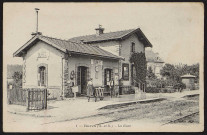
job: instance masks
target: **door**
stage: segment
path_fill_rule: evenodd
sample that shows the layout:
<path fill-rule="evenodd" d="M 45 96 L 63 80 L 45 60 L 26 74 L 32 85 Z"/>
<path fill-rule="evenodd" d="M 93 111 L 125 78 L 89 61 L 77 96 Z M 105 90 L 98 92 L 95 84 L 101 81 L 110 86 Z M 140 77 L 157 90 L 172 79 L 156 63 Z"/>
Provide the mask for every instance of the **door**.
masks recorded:
<path fill-rule="evenodd" d="M 88 81 L 87 74 L 87 67 L 81 66 L 79 66 L 78 69 L 78 75 L 77 80 L 78 78 L 77 82 L 81 89 L 81 94 L 85 95 L 87 92 L 87 79 Z"/>
<path fill-rule="evenodd" d="M 112 77 L 112 69 L 108 69 L 108 68 L 104 70 L 104 83 L 106 92 L 107 92 L 111 91 L 109 89 L 109 82 L 111 81 Z"/>

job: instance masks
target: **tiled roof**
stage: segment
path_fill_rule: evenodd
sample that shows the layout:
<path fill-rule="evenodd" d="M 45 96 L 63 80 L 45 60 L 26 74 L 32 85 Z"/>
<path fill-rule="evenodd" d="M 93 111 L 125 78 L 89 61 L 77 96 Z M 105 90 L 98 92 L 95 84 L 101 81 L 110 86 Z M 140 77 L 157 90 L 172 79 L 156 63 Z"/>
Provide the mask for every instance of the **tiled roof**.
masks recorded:
<path fill-rule="evenodd" d="M 71 52 L 81 53 L 83 54 L 87 54 L 101 56 L 109 57 L 114 58 L 120 58 L 120 57 L 113 54 L 98 47 L 89 45 L 87 43 L 87 45 L 79 43 L 69 41 L 65 40 L 59 39 L 54 38 L 45 36 L 41 36 L 41 38 L 43 38 L 59 46 L 64 49 L 66 49 Z"/>
<path fill-rule="evenodd" d="M 83 36 L 75 37 L 74 37 L 70 39 L 69 40 L 69 41 L 80 42 L 81 42 L 81 39 L 84 43 L 91 42 L 102 41 L 109 40 L 113 40 L 121 38 L 132 32 L 136 30 L 137 29 L 130 29 L 128 30 L 120 31 L 105 33 L 101 34 L 97 36 L 96 34 Z"/>
<path fill-rule="evenodd" d="M 164 61 L 160 58 L 158 53 L 155 53 L 151 50 L 145 50 L 146 60 L 148 62 L 155 62 L 164 63 Z"/>
<path fill-rule="evenodd" d="M 73 53 L 76 53 L 90 55 L 101 57 L 117 59 L 121 59 L 121 57 L 115 55 L 102 49 L 98 47 L 92 46 L 87 44 L 83 44 L 69 41 L 55 38 L 50 37 L 41 35 L 38 35 L 34 40 L 38 39 L 46 42 L 51 45 L 52 45 L 57 48 L 63 50 L 61 51 L 66 51 L 66 50 Z M 29 46 L 30 46 L 31 43 L 25 46 L 25 47 L 18 51 L 18 53 L 17 54 L 15 51 L 14 56 L 20 56 L 19 53 Z"/>

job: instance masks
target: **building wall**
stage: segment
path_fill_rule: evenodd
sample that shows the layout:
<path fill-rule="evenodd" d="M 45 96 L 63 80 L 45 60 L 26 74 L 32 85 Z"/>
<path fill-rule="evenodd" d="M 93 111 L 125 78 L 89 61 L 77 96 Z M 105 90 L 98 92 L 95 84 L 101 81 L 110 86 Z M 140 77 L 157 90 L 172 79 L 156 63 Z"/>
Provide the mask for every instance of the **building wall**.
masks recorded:
<path fill-rule="evenodd" d="M 127 81 L 123 81 L 123 85 L 131 85 L 131 65 L 129 60 L 131 55 L 131 43 L 134 42 L 135 44 L 135 52 L 145 52 L 145 48 L 143 44 L 139 41 L 136 35 L 135 34 L 133 35 L 128 38 L 124 40 L 119 44 L 121 44 L 121 48 L 120 51 L 121 49 L 120 55 L 125 58 L 125 60 L 120 62 L 129 64 L 129 80 Z M 122 71 L 122 68 L 121 69 Z"/>
<path fill-rule="evenodd" d="M 91 67 L 90 63 L 90 59 L 89 57 L 73 56 L 74 57 L 69 57 L 69 64 L 68 62 L 69 68 L 69 75 L 70 77 L 73 70 L 74 74 L 74 78 L 72 80 L 69 76 L 69 81 L 74 83 L 74 85 L 77 85 L 77 70 L 78 66 L 84 66 L 89 68 L 89 71 Z M 81 92 L 79 88 L 79 93 Z"/>
<path fill-rule="evenodd" d="M 89 68 L 89 74 L 88 78 L 93 78 L 93 84 L 96 88 L 98 86 L 103 87 L 104 85 L 104 70 L 105 68 L 118 69 L 118 60 L 104 59 L 99 58 L 95 57 L 85 56 L 73 56 L 69 58 L 69 76 L 73 70 L 75 74 L 74 80 L 69 77 L 70 78 L 70 82 L 74 82 L 75 86 L 77 83 L 77 70 L 78 66 L 84 66 Z M 94 61 L 92 64 L 91 59 L 96 60 L 102 61 L 102 65 L 98 64 L 96 65 Z M 97 71 L 95 70 L 96 66 L 98 67 Z"/>
<path fill-rule="evenodd" d="M 53 97 L 60 97 L 61 92 L 62 80 L 62 61 L 63 53 L 62 53 L 54 48 L 46 44 L 45 42 L 39 41 L 31 48 L 28 51 L 24 58 L 23 71 L 23 88 L 33 88 L 38 87 L 38 65 L 43 64 L 47 65 L 47 85 L 50 95 L 51 99 Z M 41 54 L 40 53 L 45 55 L 47 57 L 41 57 L 43 58 L 37 57 Z"/>
<path fill-rule="evenodd" d="M 89 78 L 93 78 L 93 82 L 94 86 L 104 86 L 104 70 L 105 68 L 118 69 L 118 60 L 107 59 L 87 56 L 79 55 L 72 55 L 68 60 L 68 77 L 63 75 L 65 71 L 62 66 L 66 64 L 66 63 L 65 59 L 61 59 L 64 58 L 64 53 L 50 46 L 43 42 L 39 41 L 30 49 L 28 51 L 24 58 L 24 63 L 23 70 L 24 74 L 23 76 L 24 80 L 23 84 L 23 88 L 38 88 L 38 71 L 39 65 L 43 65 L 47 66 L 47 81 L 46 86 L 50 95 L 49 98 L 55 98 L 60 99 L 63 93 L 63 86 L 65 82 L 65 78 L 69 78 L 69 80 L 69 81 L 74 82 L 75 86 L 77 83 L 77 67 L 80 66 L 84 66 L 88 67 L 89 71 L 88 79 Z M 102 61 L 102 65 L 97 65 L 95 63 L 91 63 L 91 59 L 97 60 L 101 60 Z M 70 75 L 73 70 L 75 74 L 74 80 L 70 78 Z M 98 66 L 98 71 L 94 70 L 96 66 Z M 39 57 L 40 54 L 44 54 L 44 57 Z"/>
<path fill-rule="evenodd" d="M 182 81 L 185 85 L 186 83 L 186 88 L 189 89 L 194 89 L 195 88 L 195 84 L 194 80 L 196 79 L 192 78 L 182 78 Z"/>
<path fill-rule="evenodd" d="M 113 54 L 119 56 L 120 49 L 119 51 L 120 44 L 119 41 L 106 41 L 108 42 L 95 43 L 91 44 L 99 47 L 102 49 L 112 53 Z"/>
<path fill-rule="evenodd" d="M 99 47 L 116 55 L 121 56 L 124 58 L 125 58 L 125 60 L 121 60 L 119 64 L 120 65 L 119 70 L 119 79 L 122 78 L 122 63 L 126 63 L 129 64 L 129 80 L 126 81 L 126 80 L 123 81 L 123 85 L 131 85 L 131 65 L 129 61 L 129 59 L 131 55 L 131 43 L 134 42 L 135 44 L 135 51 L 138 52 L 145 52 L 145 48 L 143 44 L 140 42 L 135 34 L 134 34 L 122 41 L 112 41 L 96 43 L 92 44 L 93 45 L 99 46 Z"/>
<path fill-rule="evenodd" d="M 148 70 L 150 66 L 151 67 L 154 74 L 159 78 L 161 78 L 160 70 L 163 68 L 164 64 L 165 63 L 153 62 L 147 62 L 147 68 Z"/>

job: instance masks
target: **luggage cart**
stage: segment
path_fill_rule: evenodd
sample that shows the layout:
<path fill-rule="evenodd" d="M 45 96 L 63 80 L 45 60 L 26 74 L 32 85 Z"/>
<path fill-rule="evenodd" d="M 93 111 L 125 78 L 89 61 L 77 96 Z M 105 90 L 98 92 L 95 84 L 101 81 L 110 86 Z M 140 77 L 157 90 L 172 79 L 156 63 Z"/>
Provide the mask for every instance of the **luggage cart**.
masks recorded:
<path fill-rule="evenodd" d="M 95 91 L 96 98 L 101 98 L 99 99 L 102 100 L 104 99 L 104 94 L 103 96 L 104 90 L 104 88 L 98 87 L 99 88 L 95 88 L 96 93 Z M 98 99 L 94 99 L 96 100 Z"/>
<path fill-rule="evenodd" d="M 104 88 L 99 87 L 97 88 L 93 89 L 95 88 L 91 89 L 93 91 L 89 91 L 88 96 L 87 94 L 88 98 L 88 103 L 90 100 L 90 98 L 95 98 L 95 102 L 96 102 L 98 97 L 101 101 L 102 100 L 104 99 L 103 91 L 104 93 Z"/>

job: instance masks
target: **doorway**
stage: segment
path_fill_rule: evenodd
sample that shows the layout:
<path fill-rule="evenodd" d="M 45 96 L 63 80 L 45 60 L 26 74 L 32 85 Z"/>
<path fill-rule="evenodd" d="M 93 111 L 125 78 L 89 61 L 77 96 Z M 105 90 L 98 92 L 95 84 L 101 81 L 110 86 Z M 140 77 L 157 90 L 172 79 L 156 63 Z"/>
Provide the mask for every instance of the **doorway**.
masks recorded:
<path fill-rule="evenodd" d="M 81 89 L 81 93 L 82 95 L 86 95 L 87 91 L 87 84 L 88 78 L 87 76 L 88 72 L 87 74 L 88 68 L 84 66 L 79 66 L 78 69 L 77 84 L 80 88 Z"/>
<path fill-rule="evenodd" d="M 108 68 L 107 68 L 105 69 L 104 70 L 104 82 L 105 90 L 106 92 L 110 92 L 110 87 L 109 89 L 110 82 L 112 79 L 113 74 L 113 70 Z"/>

